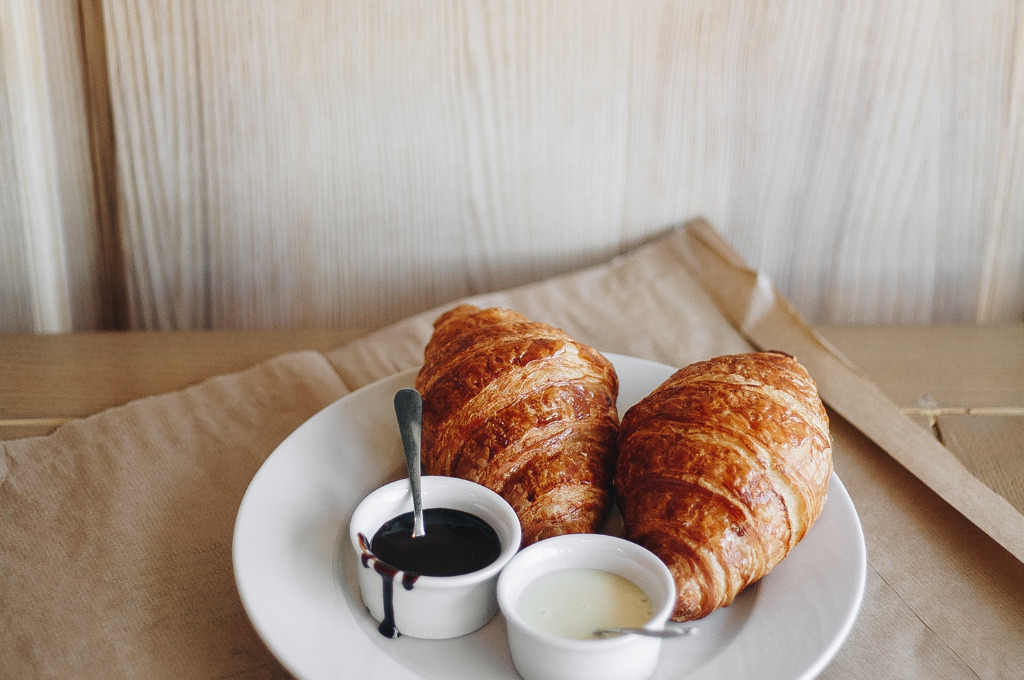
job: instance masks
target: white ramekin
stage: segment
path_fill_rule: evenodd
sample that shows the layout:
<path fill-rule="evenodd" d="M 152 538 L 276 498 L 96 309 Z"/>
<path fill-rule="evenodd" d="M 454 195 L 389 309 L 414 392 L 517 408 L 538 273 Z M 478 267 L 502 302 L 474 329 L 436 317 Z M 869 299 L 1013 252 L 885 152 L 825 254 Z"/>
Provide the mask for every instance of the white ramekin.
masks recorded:
<path fill-rule="evenodd" d="M 554 537 L 540 541 L 522 550 L 505 567 L 498 581 L 498 601 L 507 624 L 508 639 L 514 664 L 525 680 L 645 680 L 652 675 L 657 665 L 661 647 L 661 639 L 633 634 L 601 639 L 571 639 L 543 632 L 528 624 L 518 612 L 518 602 L 523 592 L 532 581 L 540 576 L 560 569 L 579 568 L 601 569 L 617 574 L 633 582 L 649 596 L 655 607 L 655 614 L 645 627 L 658 630 L 665 626 L 675 603 L 675 584 L 670 572 L 657 556 L 640 546 L 621 538 L 595 534 L 574 534 Z"/>
<path fill-rule="evenodd" d="M 518 551 L 521 541 L 521 527 L 517 516 L 509 504 L 496 493 L 476 483 L 456 478 L 424 475 L 421 479 L 421 490 L 424 508 L 447 508 L 471 513 L 488 523 L 496 531 L 501 542 L 501 551 L 496 561 L 478 571 L 456 576 L 419 576 L 410 591 L 402 586 L 402 572 L 394 577 L 392 590 L 395 626 L 401 635 L 419 638 L 438 639 L 461 636 L 482 627 L 497 614 L 496 584 L 500 571 Z M 362 600 L 373 617 L 379 622 L 384 619 L 384 577 L 375 570 L 372 554 L 367 557 L 360 539 L 360 533 L 368 541 L 385 522 L 412 509 L 412 499 L 408 481 L 403 479 L 384 486 L 372 492 L 357 506 L 350 521 L 349 534 L 354 551 Z"/>

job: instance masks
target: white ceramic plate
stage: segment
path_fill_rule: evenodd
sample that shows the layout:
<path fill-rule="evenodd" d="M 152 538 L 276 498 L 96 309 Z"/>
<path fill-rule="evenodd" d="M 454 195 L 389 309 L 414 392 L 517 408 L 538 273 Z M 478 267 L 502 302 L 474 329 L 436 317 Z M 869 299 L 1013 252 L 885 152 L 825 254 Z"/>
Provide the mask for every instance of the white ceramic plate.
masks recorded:
<path fill-rule="evenodd" d="M 237 514 L 233 542 L 234 574 L 243 605 L 261 638 L 287 669 L 300 679 L 468 680 L 518 678 L 511 661 L 501 614 L 476 633 L 450 640 L 384 639 L 361 603 L 355 572 L 356 557 L 346 537 L 349 518 L 358 501 L 372 490 L 404 475 L 404 460 L 393 409 L 394 392 L 413 383 L 413 370 L 370 384 L 327 407 L 297 429 L 268 458 L 250 483 Z M 699 622 L 700 635 L 666 642 L 655 678 L 666 680 L 758 677 L 763 680 L 812 679 L 831 660 L 850 630 L 862 600 L 866 570 L 865 544 L 857 514 L 841 481 L 833 475 L 824 512 L 800 544 L 769 575 L 742 593 L 734 603 Z M 655 362 L 608 353 L 620 378 L 619 414 L 667 378 L 675 369 Z"/>

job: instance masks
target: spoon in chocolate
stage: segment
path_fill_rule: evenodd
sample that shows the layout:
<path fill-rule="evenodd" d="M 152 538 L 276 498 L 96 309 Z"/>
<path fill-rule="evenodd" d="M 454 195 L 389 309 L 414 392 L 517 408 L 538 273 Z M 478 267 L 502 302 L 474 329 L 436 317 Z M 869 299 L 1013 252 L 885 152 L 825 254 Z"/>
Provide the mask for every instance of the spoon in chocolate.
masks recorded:
<path fill-rule="evenodd" d="M 404 450 L 413 500 L 414 521 L 413 537 L 421 537 L 426 535 L 422 509 L 421 486 L 421 462 L 422 398 L 419 392 L 412 388 L 403 388 L 397 392 L 394 398 L 394 405 Z"/>

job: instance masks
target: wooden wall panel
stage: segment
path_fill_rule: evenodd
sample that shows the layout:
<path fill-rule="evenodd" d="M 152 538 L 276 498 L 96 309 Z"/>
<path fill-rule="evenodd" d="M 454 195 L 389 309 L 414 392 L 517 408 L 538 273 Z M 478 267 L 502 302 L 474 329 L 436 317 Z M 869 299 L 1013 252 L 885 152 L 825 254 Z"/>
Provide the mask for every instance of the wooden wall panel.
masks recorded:
<path fill-rule="evenodd" d="M 718 1 L 472 2 L 173 0 L 82 0 L 85 25 L 101 26 L 108 97 L 91 99 L 94 121 L 109 113 L 111 144 L 95 153 L 117 214 L 100 222 L 120 239 L 104 242 L 105 267 L 124 279 L 126 325 L 137 328 L 374 327 L 456 296 L 514 285 L 604 260 L 698 214 L 709 218 L 749 263 L 768 273 L 808 320 L 835 323 L 1021 321 L 1024 314 L 1024 6 L 1014 0 L 827 3 Z M 85 72 L 96 74 L 95 50 L 87 43 Z M 6 214 L 0 239 L 20 232 Z"/>
<path fill-rule="evenodd" d="M 12 91 L 9 62 L 11 58 L 5 41 L 0 46 L 0 95 L 0 167 L 0 231 L 3 246 L 0 250 L 0 287 L 3 309 L 1 330 L 31 330 L 33 325 L 31 275 L 21 254 L 27 249 L 21 224 L 23 209 L 20 197 L 21 180 L 16 162 L 13 133 L 14 123 L 10 105 L 17 94 Z M 0 32 L 0 40 L 5 36 Z"/>
<path fill-rule="evenodd" d="M 643 174 L 629 184 L 635 195 L 625 213 L 635 219 L 647 212 L 649 226 L 692 212 L 706 212 L 750 263 L 769 272 L 804 315 L 818 321 L 905 322 L 973 320 L 976 302 L 992 285 L 984 278 L 995 262 L 985 251 L 998 246 L 1020 270 L 1024 202 L 1006 179 L 1024 172 L 1024 151 L 1016 140 L 1024 118 L 1009 109 L 1024 91 L 1011 77 L 1020 73 L 1024 52 L 1018 40 L 1024 18 L 1017 3 L 869 2 L 865 3 L 739 3 L 694 14 L 689 3 L 671 4 L 672 12 L 656 12 L 640 35 L 660 35 L 661 64 L 670 64 L 669 76 L 652 78 L 654 57 L 633 60 L 647 71 L 634 80 L 647 88 L 630 109 L 651 116 L 636 127 L 630 147 L 640 157 L 632 164 Z M 1016 300 L 999 310 L 1003 319 L 1021 318 L 1020 284 Z M 995 278 L 1006 281 L 1011 265 Z M 1008 302 L 1009 285 L 998 297 Z"/>
<path fill-rule="evenodd" d="M 0 294 L 0 331 L 59 332 L 102 327 L 104 312 L 94 196 L 87 133 L 78 4 L 70 0 L 55 0 L 41 3 L 24 0 L 0 0 Z"/>

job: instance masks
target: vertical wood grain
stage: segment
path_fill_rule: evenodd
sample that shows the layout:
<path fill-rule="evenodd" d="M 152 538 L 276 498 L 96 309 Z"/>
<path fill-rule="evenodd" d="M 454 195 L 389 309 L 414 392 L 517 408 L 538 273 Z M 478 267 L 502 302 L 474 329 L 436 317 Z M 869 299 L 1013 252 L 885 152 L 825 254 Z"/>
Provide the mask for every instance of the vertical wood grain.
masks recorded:
<path fill-rule="evenodd" d="M 75 78 L 65 67 L 79 37 L 56 46 L 5 28 L 0 52 L 6 110 L 0 113 L 0 136 L 16 150 L 0 153 L 0 238 L 4 238 L 4 324 L 32 316 L 30 301 L 46 298 L 52 327 L 68 326 L 68 310 L 135 328 L 375 327 L 457 296 L 511 286 L 602 261 L 694 216 L 705 215 L 750 264 L 766 272 L 809 320 L 816 323 L 1018 321 L 1024 318 L 1024 7 L 1013 0 L 809 3 L 792 0 L 714 2 L 482 0 L 463 2 L 207 0 L 62 0 L 58 3 L 0 0 L 46 32 L 47 18 L 80 6 L 84 64 Z M 68 96 L 87 101 L 85 154 L 98 181 L 84 227 L 75 223 L 67 206 L 80 207 L 81 184 L 67 188 L 70 177 L 93 176 L 63 162 L 67 133 L 46 133 L 46 124 L 76 121 Z M 57 74 L 79 89 L 56 100 Z M 37 65 L 46 66 L 49 88 L 33 87 Z M 51 225 L 49 231 L 25 230 L 29 221 Z M 87 289 L 94 298 L 68 303 Z M 13 133 L 36 125 L 35 137 Z"/>
<path fill-rule="evenodd" d="M 0 0 L 0 133 L 0 242 L 2 246 L 0 280 L 3 296 L 0 330 L 14 331 L 59 332 L 98 327 L 101 319 L 101 294 L 97 276 L 96 224 L 81 78 L 81 51 L 76 3 L 68 0 L 40 3 L 23 0 Z"/>
<path fill-rule="evenodd" d="M 122 330 L 129 326 L 128 299 L 126 287 L 126 269 L 118 209 L 118 168 L 116 154 L 116 140 L 111 107 L 106 38 L 101 0 L 80 0 L 79 5 L 83 52 L 83 80 L 92 174 L 94 179 L 94 201 L 96 208 L 96 239 L 99 253 L 97 273 L 100 282 L 103 329 Z"/>
<path fill-rule="evenodd" d="M 108 4 L 121 165 L 129 170 L 123 188 L 135 288 L 134 319 L 142 327 L 208 323 L 218 327 L 357 324 L 374 326 L 447 298 L 515 284 L 598 261 L 696 214 L 707 215 L 751 263 L 767 271 L 812 321 L 949 321 L 1014 315 L 1020 225 L 1014 188 L 1022 160 L 1013 150 L 1020 86 L 1014 79 L 1020 10 L 1014 2 L 975 4 L 937 2 L 808 4 L 795 2 L 589 3 L 329 3 L 310 0 L 299 3 L 142 3 L 132 12 Z"/>
<path fill-rule="evenodd" d="M 1023 119 L 1005 108 L 1020 90 L 1007 76 L 1016 58 L 1010 48 L 1022 17 L 1017 3 L 942 3 L 922 1 L 903 3 L 769 3 L 705 7 L 696 13 L 683 3 L 652 13 L 642 33 L 662 36 L 656 44 L 668 76 L 652 78 L 651 57 L 638 57 L 637 93 L 648 100 L 630 108 L 650 116 L 635 131 L 632 165 L 643 175 L 627 212 L 645 228 L 691 212 L 706 213 L 750 263 L 767 271 L 807 318 L 831 322 L 933 322 L 967 320 L 987 265 L 986 243 L 993 244 L 1020 270 L 1024 263 L 1017 252 L 1024 230 L 1019 197 L 1002 190 L 1014 208 L 996 218 L 992 215 L 998 172 L 1019 174 L 1024 156 L 1004 150 Z M 1021 319 L 1022 305 L 1006 305 L 1000 319 Z M 663 131 L 656 137 L 645 132 L 652 124 Z"/>
<path fill-rule="evenodd" d="M 3 314 L 0 318 L 0 330 L 10 331 L 14 330 L 31 329 L 33 324 L 31 302 L 30 275 L 21 256 L 25 247 L 21 222 L 22 203 L 20 197 L 20 180 L 14 149 L 11 101 L 18 94 L 13 91 L 12 80 L 7 74 L 12 68 L 8 63 L 11 58 L 4 33 L 0 33 L 0 124 L 0 239 L 3 246 L 0 250 L 0 288 Z M 0 19 L 4 21 L 9 14 L 7 5 L 0 5 L 3 12 Z"/>
<path fill-rule="evenodd" d="M 205 240 L 208 226 L 199 189 L 206 176 L 197 153 L 203 142 L 198 115 L 201 98 L 195 87 L 196 27 L 192 2 L 106 2 L 102 10 L 107 36 L 113 118 L 116 129 L 116 154 L 119 186 L 118 217 L 124 250 L 129 325 L 138 328 L 200 328 L 208 326 L 205 298 L 207 269 Z M 237 223 L 240 231 L 246 229 L 245 223 Z"/>
<path fill-rule="evenodd" d="M 8 208 L 13 213 L 14 221 L 10 228 L 20 233 L 20 252 L 11 252 L 24 264 L 17 269 L 26 282 L 32 329 L 53 332 L 71 329 L 71 320 L 64 253 L 65 245 L 59 218 L 60 208 L 57 186 L 57 162 L 52 144 L 49 93 L 46 84 L 41 18 L 28 3 L 5 0 L 0 28 L 4 50 L 4 82 L 7 87 L 8 113 L 8 142 L 13 162 L 9 186 L 14 189 Z"/>
<path fill-rule="evenodd" d="M 606 258 L 618 251 L 619 193 L 593 189 L 621 184 L 621 169 L 600 139 L 624 139 L 626 52 L 606 49 L 615 39 L 616 17 L 608 12 L 563 11 L 555 22 L 534 4 L 305 3 L 283 6 L 277 3 L 203 3 L 195 7 L 194 33 L 172 40 L 140 39 L 147 23 L 171 24 L 183 5 L 147 3 L 148 15 L 108 11 L 117 52 L 113 87 L 122 163 L 140 166 L 123 183 L 131 262 L 145 262 L 152 271 L 131 274 L 142 287 L 161 265 L 149 245 L 168 233 L 205 235 L 208 261 L 191 257 L 181 263 L 198 284 L 200 265 L 209 277 L 208 298 L 173 299 L 168 285 L 140 291 L 154 310 L 136 309 L 136 322 L 145 327 L 174 320 L 158 311 L 208 302 L 210 322 L 219 328 L 258 325 L 377 324 L 453 296 L 510 285 Z M 174 195 L 174 205 L 206 220 L 199 228 L 162 213 L 146 196 L 154 176 L 173 171 L 185 166 L 189 193 Z M 159 138 L 166 126 L 203 140 L 162 163 Z M 152 71 L 174 71 L 183 90 L 166 94 Z M 581 79 L 578 58 L 562 58 L 567 43 L 571 51 L 598 57 Z M 618 90 L 605 87 L 617 71 Z M 202 123 L 195 127 L 192 112 L 198 108 Z M 588 200 L 572 200 L 583 190 Z"/>
<path fill-rule="evenodd" d="M 1004 319 L 1024 320 L 1024 215 L 1024 128 L 1024 25 L 1024 11 L 1018 3 L 1016 16 L 1007 17 L 1013 30 L 1006 37 L 1006 51 L 1005 66 L 998 71 L 1008 95 L 1002 100 L 999 112 L 1003 142 L 998 159 L 997 176 L 987 232 L 982 270 L 982 283 L 975 315 L 976 322 L 989 323 Z"/>

